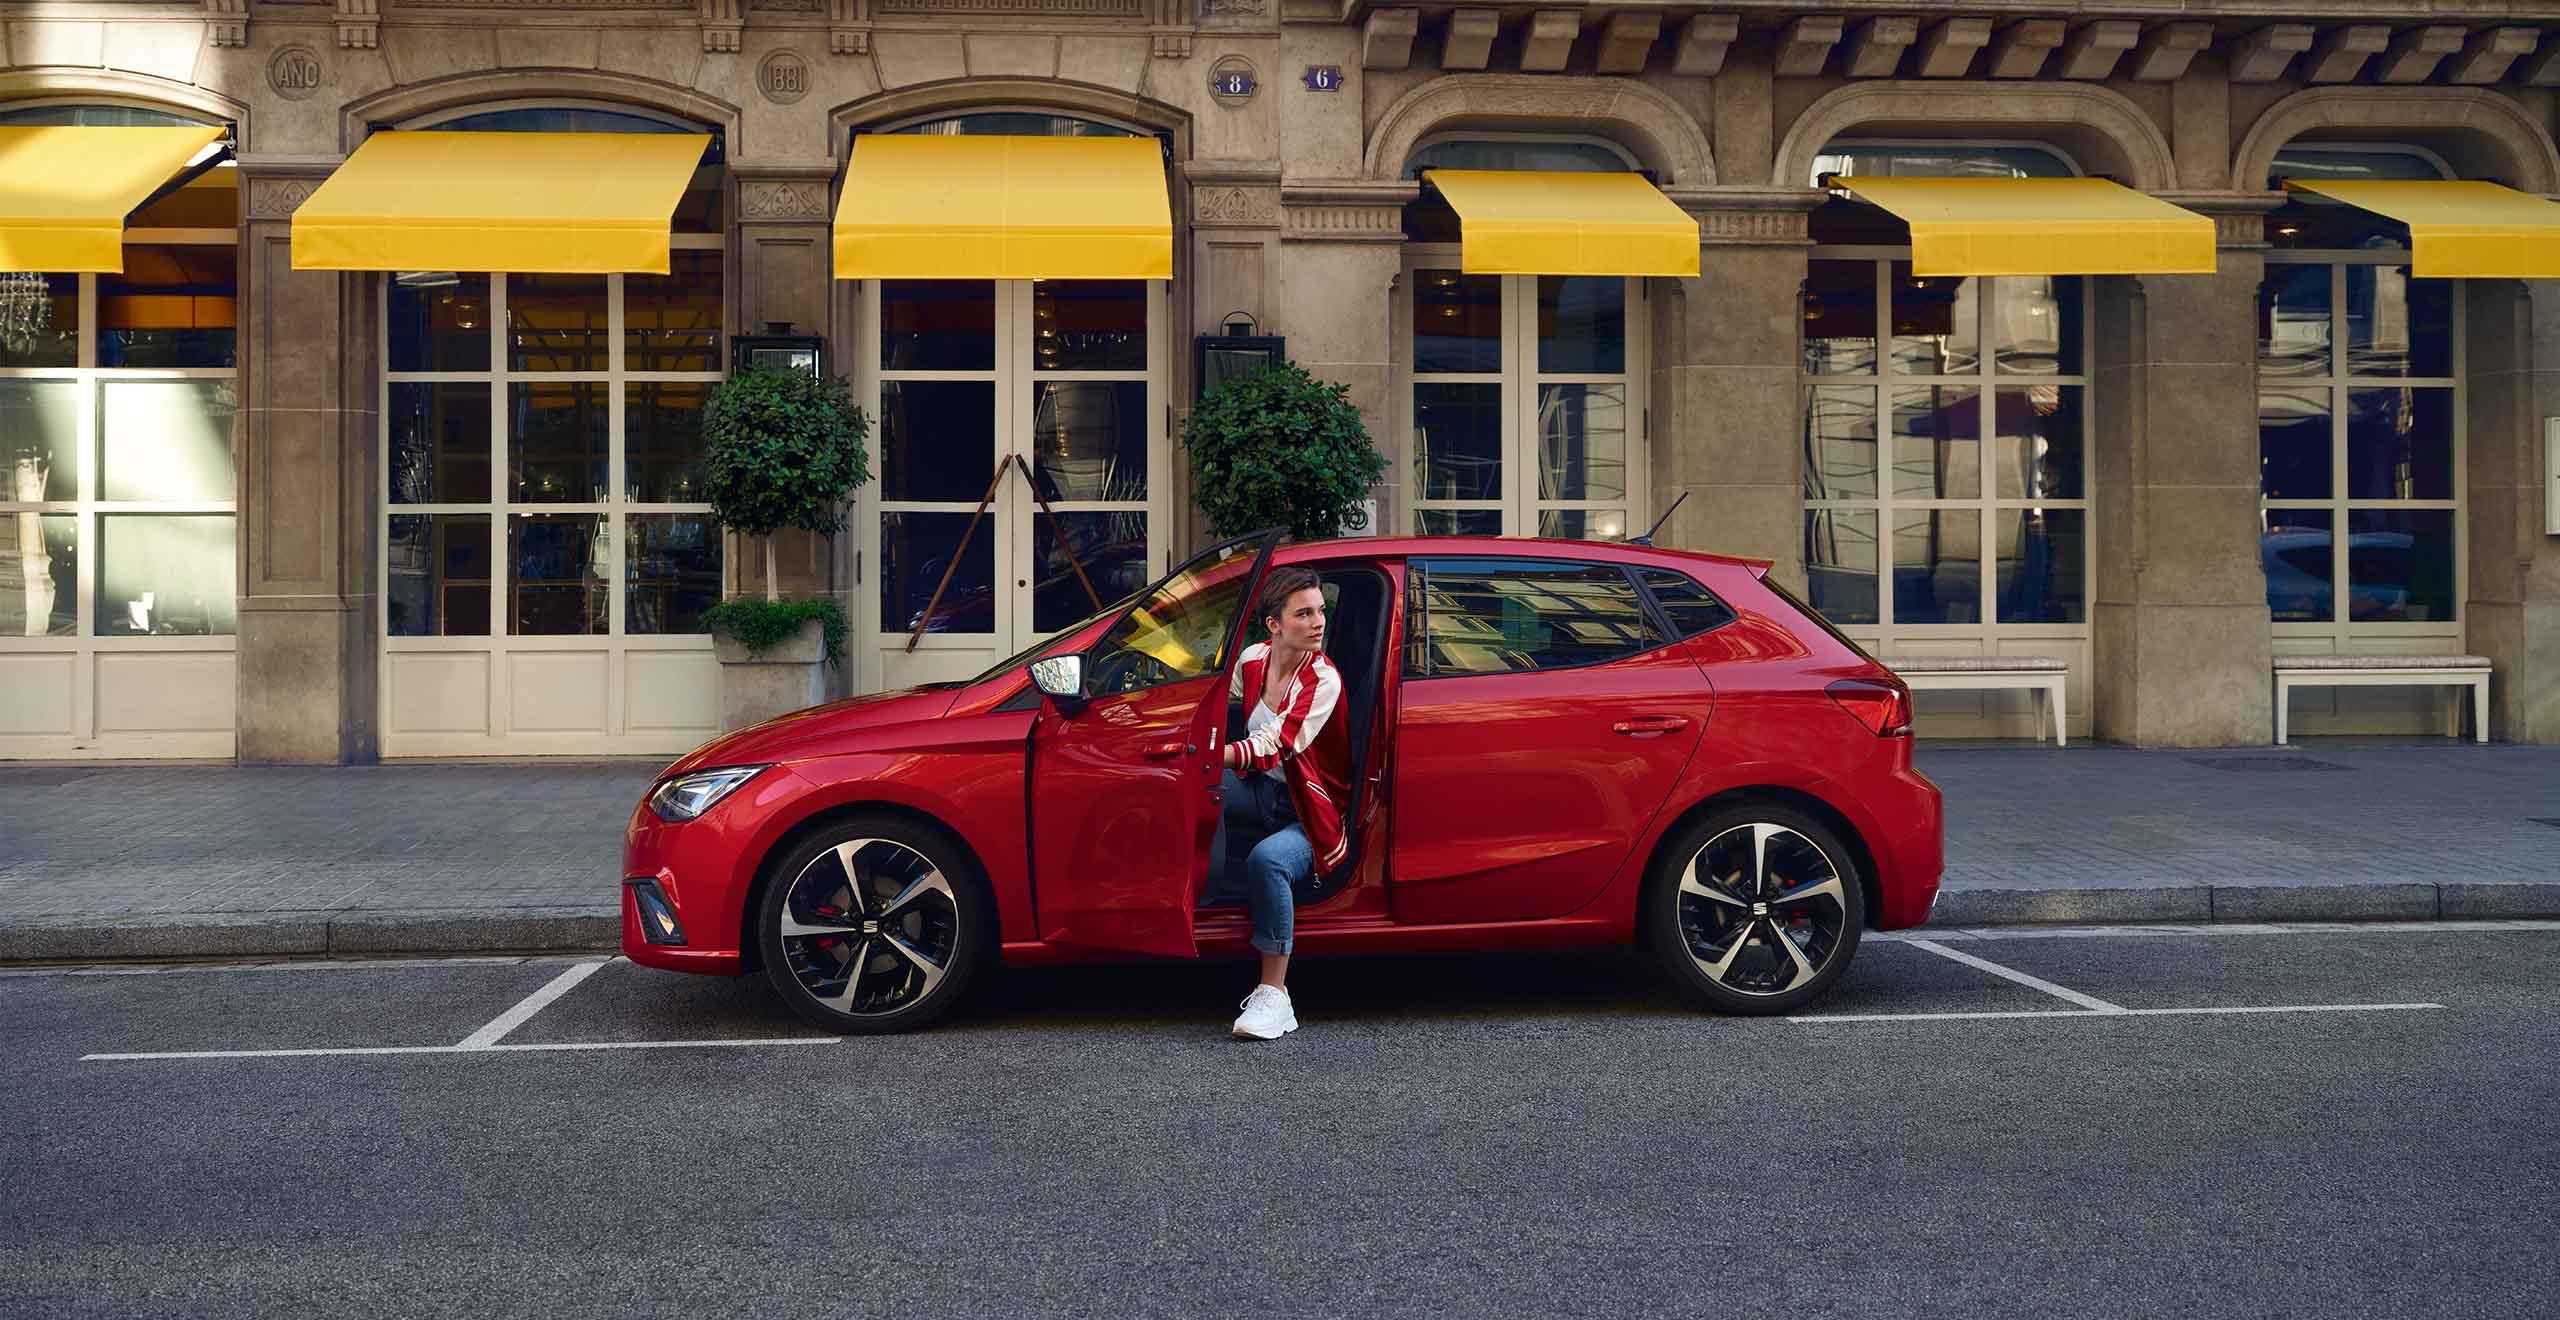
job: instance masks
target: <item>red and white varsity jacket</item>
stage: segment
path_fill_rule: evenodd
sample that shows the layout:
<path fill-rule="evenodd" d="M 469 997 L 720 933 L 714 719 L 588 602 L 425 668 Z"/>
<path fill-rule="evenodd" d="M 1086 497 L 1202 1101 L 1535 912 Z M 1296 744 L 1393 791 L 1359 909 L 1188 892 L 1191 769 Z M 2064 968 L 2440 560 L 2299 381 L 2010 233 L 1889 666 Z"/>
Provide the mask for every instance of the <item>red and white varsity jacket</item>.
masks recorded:
<path fill-rule="evenodd" d="M 1349 741 L 1342 725 L 1333 718 L 1344 688 L 1337 668 L 1320 652 L 1309 656 L 1291 681 L 1275 722 L 1255 731 L 1239 742 L 1247 769 L 1257 772 L 1281 766 L 1296 812 L 1315 854 L 1315 872 L 1320 876 L 1345 860 L 1349 845 L 1344 817 L 1348 806 Z M 1266 641 L 1247 646 L 1233 672 L 1231 699 L 1258 702 L 1264 684 L 1270 648 Z"/>

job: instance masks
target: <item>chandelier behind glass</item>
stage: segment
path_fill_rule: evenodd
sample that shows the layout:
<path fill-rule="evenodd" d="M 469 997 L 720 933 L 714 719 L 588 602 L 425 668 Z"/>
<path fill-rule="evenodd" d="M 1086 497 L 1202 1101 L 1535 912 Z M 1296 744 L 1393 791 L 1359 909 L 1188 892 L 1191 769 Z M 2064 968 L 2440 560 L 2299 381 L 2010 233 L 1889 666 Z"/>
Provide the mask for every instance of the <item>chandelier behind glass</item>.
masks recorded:
<path fill-rule="evenodd" d="M 51 309 L 51 294 L 47 277 L 39 272 L 16 271 L 0 273 L 0 344 L 13 354 L 25 354 L 48 329 Z"/>

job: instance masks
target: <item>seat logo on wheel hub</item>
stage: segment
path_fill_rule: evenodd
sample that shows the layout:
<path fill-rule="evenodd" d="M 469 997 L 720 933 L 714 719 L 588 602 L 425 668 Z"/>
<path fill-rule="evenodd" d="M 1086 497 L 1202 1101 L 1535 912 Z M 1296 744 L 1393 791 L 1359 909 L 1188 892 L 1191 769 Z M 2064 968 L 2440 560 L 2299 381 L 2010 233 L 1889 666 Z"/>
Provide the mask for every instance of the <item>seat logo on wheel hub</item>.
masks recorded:
<path fill-rule="evenodd" d="M 1764 918 L 1770 915 L 1771 909 L 1769 904 L 1764 902 L 1755 902 L 1751 908 L 1751 915 L 1756 918 Z"/>

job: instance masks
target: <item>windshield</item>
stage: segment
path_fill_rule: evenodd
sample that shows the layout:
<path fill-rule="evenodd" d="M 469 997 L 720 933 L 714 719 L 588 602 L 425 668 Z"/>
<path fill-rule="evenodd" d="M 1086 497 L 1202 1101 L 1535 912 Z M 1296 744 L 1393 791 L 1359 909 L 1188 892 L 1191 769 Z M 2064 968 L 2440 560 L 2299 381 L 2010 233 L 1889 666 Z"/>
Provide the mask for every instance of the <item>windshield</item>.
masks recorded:
<path fill-rule="evenodd" d="M 1134 592 L 1075 623 L 1053 632 L 967 681 L 971 685 L 1026 666 L 1062 638 L 1076 634 L 1107 617 L 1120 613 L 1139 600 L 1177 599 L 1197 590 L 1203 580 L 1234 572 L 1232 560 L 1250 564 L 1268 535 L 1256 532 L 1206 548 L 1142 590 Z M 1121 635 L 1130 630 L 1124 625 L 1104 642 L 1129 640 Z M 1208 644 L 1213 655 L 1218 643 Z M 1199 619 L 1192 620 L 1196 632 Z"/>
<path fill-rule="evenodd" d="M 952 684 L 948 686 L 968 686 L 997 676 L 1009 670 L 1021 670 L 1062 638 L 1078 633 L 1095 623 L 1126 608 L 1146 593 L 1142 591 L 1133 593 L 1076 622 L 1048 634 L 1021 651 L 997 663 L 963 684 Z"/>

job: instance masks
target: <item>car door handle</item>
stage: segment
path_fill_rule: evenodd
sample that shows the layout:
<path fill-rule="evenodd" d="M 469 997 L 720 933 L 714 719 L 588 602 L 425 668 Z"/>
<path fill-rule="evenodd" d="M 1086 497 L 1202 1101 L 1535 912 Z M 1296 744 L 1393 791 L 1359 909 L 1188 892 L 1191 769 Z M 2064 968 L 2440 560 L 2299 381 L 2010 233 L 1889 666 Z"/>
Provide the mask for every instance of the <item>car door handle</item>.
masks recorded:
<path fill-rule="evenodd" d="M 1612 727 L 1613 732 L 1623 735 L 1638 736 L 1667 733 L 1684 729 L 1690 723 L 1684 716 L 1639 716 L 1617 722 Z"/>
<path fill-rule="evenodd" d="M 1184 754 L 1185 744 L 1177 742 L 1168 742 L 1150 746 L 1144 749 L 1143 755 L 1150 759 L 1159 760 L 1169 760 L 1177 758 Z"/>

